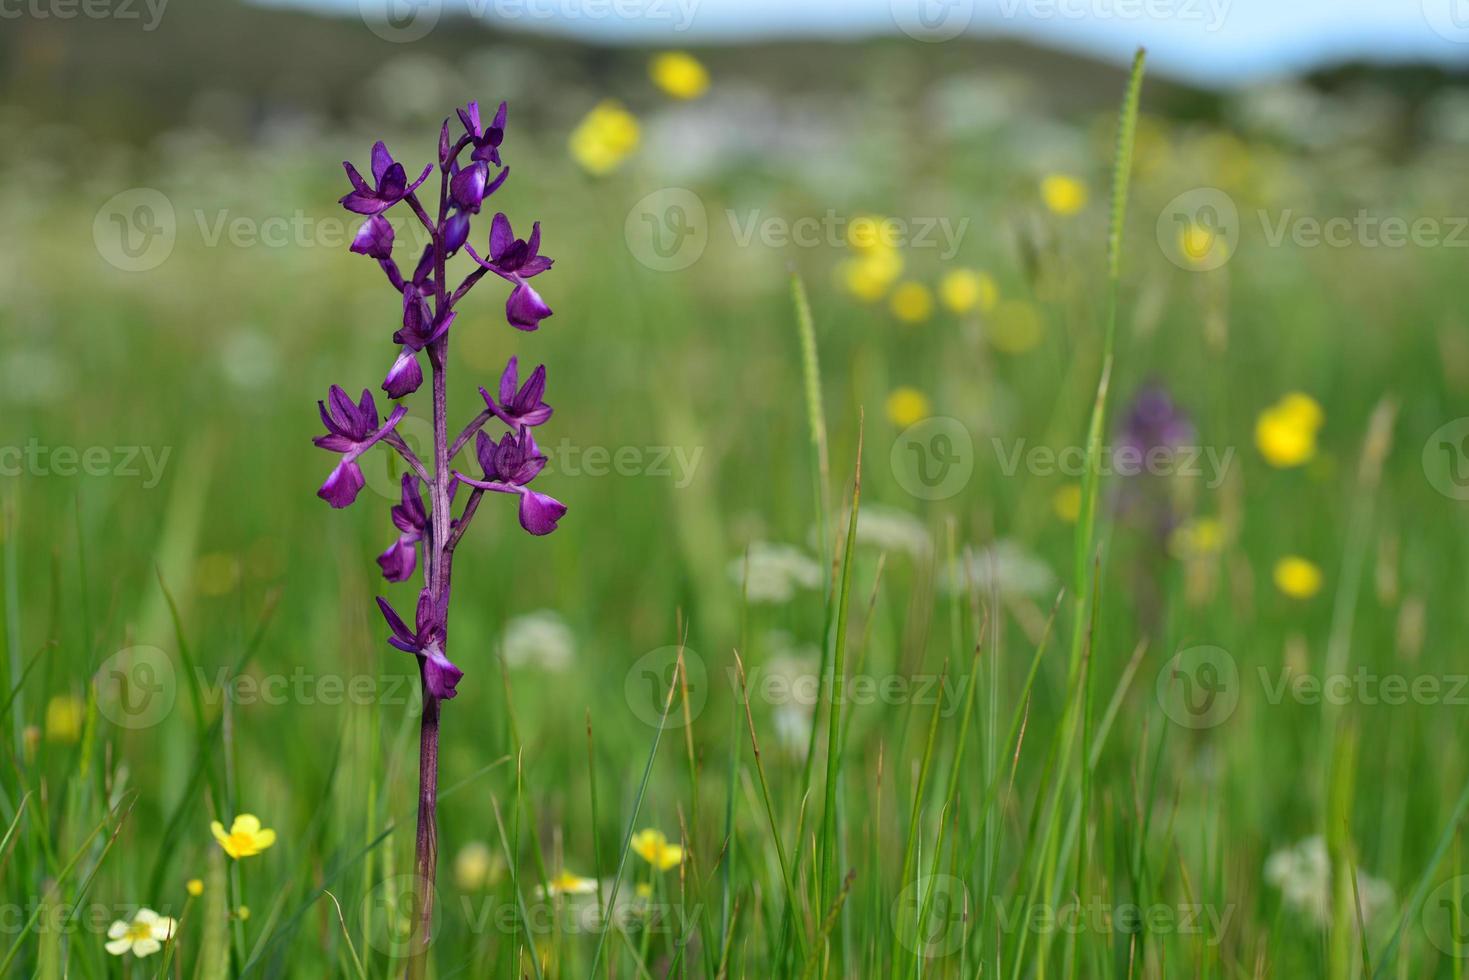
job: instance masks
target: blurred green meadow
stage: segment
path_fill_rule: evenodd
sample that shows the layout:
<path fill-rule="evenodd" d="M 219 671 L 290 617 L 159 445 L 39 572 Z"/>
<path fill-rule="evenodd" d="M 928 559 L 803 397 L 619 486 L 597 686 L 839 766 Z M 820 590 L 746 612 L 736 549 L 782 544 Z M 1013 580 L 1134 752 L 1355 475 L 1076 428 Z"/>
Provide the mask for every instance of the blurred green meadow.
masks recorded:
<path fill-rule="evenodd" d="M 549 367 L 546 490 L 570 507 L 554 535 L 523 534 L 505 501 L 488 500 L 458 556 L 451 654 L 467 675 L 443 710 L 438 896 L 432 977 L 1456 977 L 1466 972 L 1462 822 L 1469 793 L 1465 502 L 1469 495 L 1469 333 L 1464 310 L 1469 94 L 1382 77 L 1198 95 L 1146 80 L 1121 239 L 1116 331 L 1090 545 L 1082 473 L 1107 334 L 1109 201 L 1124 72 L 1092 66 L 1050 79 L 893 42 L 861 47 L 868 68 L 852 88 L 779 91 L 729 53 L 710 52 L 708 91 L 648 76 L 648 51 L 600 52 L 614 67 L 565 84 L 504 38 L 492 48 L 365 57 L 349 67 L 361 96 L 346 112 L 259 106 L 224 88 L 169 95 L 187 107 L 127 139 L 21 101 L 0 108 L 0 589 L 5 669 L 0 701 L 0 976 L 389 977 L 404 972 L 417 790 L 417 668 L 388 644 L 372 596 L 410 606 L 410 586 L 384 584 L 372 559 L 391 543 L 398 461 L 378 451 L 356 507 L 334 512 L 313 494 L 330 469 L 314 405 L 332 383 L 379 392 L 399 303 L 372 262 L 350 254 L 341 159 L 362 163 L 379 137 L 413 170 L 431 160 L 440 119 L 470 98 L 511 100 L 507 183 L 494 202 L 521 229 L 537 219 L 555 267 L 536 283 L 556 314 L 530 335 L 506 328 L 493 285 L 468 300 L 451 334 L 450 410 L 468 421 L 510 355 Z M 143 907 L 178 921 L 161 951 L 107 950 Z M 260 854 L 230 859 L 210 831 L 251 813 L 277 836 Z M 1138 406 L 1162 391 L 1175 428 L 1135 459 Z M 422 392 L 402 430 L 411 443 L 431 439 Z"/>

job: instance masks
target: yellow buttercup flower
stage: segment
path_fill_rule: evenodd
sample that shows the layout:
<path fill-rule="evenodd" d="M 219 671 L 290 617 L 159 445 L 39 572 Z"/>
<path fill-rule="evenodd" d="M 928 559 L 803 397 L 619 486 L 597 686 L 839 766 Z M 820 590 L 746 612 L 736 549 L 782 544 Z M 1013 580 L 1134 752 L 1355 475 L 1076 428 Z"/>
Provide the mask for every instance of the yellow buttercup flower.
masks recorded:
<path fill-rule="evenodd" d="M 1301 556 L 1289 555 L 1278 560 L 1274 566 L 1273 575 L 1276 586 L 1284 595 L 1297 599 L 1309 599 L 1319 592 L 1322 582 L 1322 573 L 1318 566 Z"/>
<path fill-rule="evenodd" d="M 1324 414 L 1319 404 L 1308 395 L 1293 391 L 1262 412 L 1257 419 L 1255 433 L 1257 448 L 1268 463 L 1281 468 L 1300 466 L 1310 461 L 1316 455 L 1316 436 L 1324 421 Z"/>
<path fill-rule="evenodd" d="M 1052 506 L 1055 513 L 1063 522 L 1073 524 L 1079 519 L 1082 499 L 1082 489 L 1080 485 L 1072 483 L 1061 487 L 1052 496 Z"/>
<path fill-rule="evenodd" d="M 242 905 L 234 913 L 236 918 L 240 921 L 248 921 L 251 915 L 251 911 L 248 906 Z"/>
<path fill-rule="evenodd" d="M 193 897 L 198 897 L 202 895 L 204 890 L 204 882 L 200 879 L 190 879 L 186 884 L 186 890 L 189 895 Z"/>
<path fill-rule="evenodd" d="M 977 309 L 980 313 L 990 313 L 998 302 L 998 288 L 993 278 L 986 273 L 961 268 L 948 271 L 940 281 L 939 291 L 940 297 L 945 306 L 953 312 L 961 314 Z"/>
<path fill-rule="evenodd" d="M 915 324 L 924 322 L 931 316 L 933 308 L 933 297 L 927 286 L 915 281 L 909 281 L 900 284 L 894 291 L 890 301 L 890 309 L 895 316 L 906 323 Z"/>
<path fill-rule="evenodd" d="M 253 856 L 272 846 L 276 840 L 276 834 L 274 830 L 262 828 L 258 818 L 249 813 L 236 816 L 227 834 L 219 821 L 211 821 L 211 830 L 216 840 L 230 857 L 237 860 L 244 857 Z"/>
<path fill-rule="evenodd" d="M 1180 230 L 1178 238 L 1178 251 L 1187 263 L 1198 266 L 1212 265 L 1228 258 L 1227 242 L 1213 230 L 1200 224 L 1190 222 Z"/>
<path fill-rule="evenodd" d="M 1222 549 L 1225 539 L 1224 525 L 1215 517 L 1200 517 L 1185 522 L 1173 530 L 1168 538 L 1167 549 L 1172 556 L 1178 559 L 1197 558 L 1218 553 Z"/>
<path fill-rule="evenodd" d="M 600 103 L 587 114 L 572 132 L 569 141 L 570 152 L 579 165 L 593 175 L 603 175 L 613 170 L 639 145 L 640 129 L 637 119 L 619 102 L 609 99 Z"/>
<path fill-rule="evenodd" d="M 1040 192 L 1042 200 L 1047 209 L 1060 216 L 1074 215 L 1085 207 L 1088 197 L 1086 186 L 1078 179 L 1072 176 L 1063 174 L 1051 174 L 1044 177 L 1040 184 Z"/>
<path fill-rule="evenodd" d="M 112 923 L 107 932 L 108 941 L 104 947 L 110 955 L 120 956 L 128 952 L 139 958 L 149 956 L 163 948 L 163 944 L 173 937 L 177 924 L 173 918 L 159 915 L 150 909 L 140 908 L 130 922 L 118 920 Z"/>
<path fill-rule="evenodd" d="M 886 249 L 877 249 L 842 263 L 839 272 L 842 283 L 849 292 L 863 302 L 873 303 L 881 299 L 901 274 L 904 264 L 897 252 Z"/>
<path fill-rule="evenodd" d="M 45 715 L 45 732 L 47 740 L 73 744 L 79 740 L 82 730 L 85 717 L 85 704 L 73 695 L 60 695 L 51 699 L 47 704 Z"/>
<path fill-rule="evenodd" d="M 482 889 L 490 880 L 492 874 L 497 870 L 494 856 L 488 845 L 480 841 L 473 841 L 461 848 L 454 860 L 453 871 L 456 884 L 461 891 L 472 892 Z"/>
<path fill-rule="evenodd" d="M 1025 353 L 1038 345 L 1043 335 L 1043 326 L 1039 312 L 1033 305 L 1022 300 L 1011 300 L 1000 303 L 988 322 L 987 336 L 992 346 L 1003 353 L 1014 354 Z"/>
<path fill-rule="evenodd" d="M 579 876 L 564 868 L 550 881 L 548 888 L 537 887 L 538 894 L 561 895 L 581 895 L 594 894 L 597 890 L 597 883 L 595 879 Z"/>
<path fill-rule="evenodd" d="M 928 398 L 918 389 L 907 386 L 902 386 L 893 390 L 887 398 L 885 407 L 889 419 L 897 428 L 904 429 L 931 415 L 931 408 Z"/>
<path fill-rule="evenodd" d="M 640 882 L 635 885 L 635 893 L 639 898 L 646 899 L 650 898 L 653 892 L 653 888 L 651 882 Z"/>
<path fill-rule="evenodd" d="M 667 94 L 678 99 L 695 99 L 703 95 L 709 87 L 709 75 L 704 65 L 689 53 L 674 51 L 659 54 L 651 60 L 649 68 L 650 76 L 656 85 Z"/>
<path fill-rule="evenodd" d="M 670 844 L 663 833 L 655 829 L 645 829 L 634 835 L 631 842 L 632 849 L 641 857 L 659 871 L 665 871 L 680 864 L 683 859 L 683 848 L 677 844 Z"/>

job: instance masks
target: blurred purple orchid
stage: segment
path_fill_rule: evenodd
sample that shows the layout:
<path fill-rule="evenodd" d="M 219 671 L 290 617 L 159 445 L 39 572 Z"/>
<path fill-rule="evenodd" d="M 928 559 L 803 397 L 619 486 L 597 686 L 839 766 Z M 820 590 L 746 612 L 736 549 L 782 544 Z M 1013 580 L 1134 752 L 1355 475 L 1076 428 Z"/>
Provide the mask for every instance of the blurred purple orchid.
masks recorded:
<path fill-rule="evenodd" d="M 518 372 L 518 358 L 511 356 L 502 375 L 499 388 L 500 400 L 498 404 L 492 395 L 483 387 L 479 389 L 489 411 L 512 429 L 524 426 L 537 426 L 551 418 L 553 409 L 543 401 L 546 381 L 545 365 L 538 366 L 517 392 Z"/>
<path fill-rule="evenodd" d="M 390 433 L 406 413 L 406 408 L 398 406 L 380 427 L 377 408 L 370 391 L 364 389 L 360 402 L 356 406 L 342 388 L 332 385 L 327 402 L 318 401 L 320 417 L 328 432 L 314 439 L 315 446 L 342 454 L 342 458 L 317 493 L 334 508 L 343 508 L 353 503 L 366 481 L 356 460 L 368 449 Z"/>
<path fill-rule="evenodd" d="M 354 190 L 339 200 L 347 210 L 364 215 L 377 215 L 404 199 L 425 182 L 432 171 L 432 166 L 426 167 L 420 177 L 410 185 L 407 183 L 406 172 L 402 164 L 394 161 L 383 142 L 379 141 L 373 146 L 371 169 L 375 186 L 370 186 L 350 162 L 344 160 L 343 165 Z"/>

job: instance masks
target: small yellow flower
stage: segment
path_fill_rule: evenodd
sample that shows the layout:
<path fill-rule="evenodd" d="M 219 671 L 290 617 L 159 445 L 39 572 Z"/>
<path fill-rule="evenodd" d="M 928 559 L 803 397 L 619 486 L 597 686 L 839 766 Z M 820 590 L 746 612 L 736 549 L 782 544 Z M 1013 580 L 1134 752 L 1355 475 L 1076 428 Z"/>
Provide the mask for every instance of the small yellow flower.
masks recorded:
<path fill-rule="evenodd" d="M 907 386 L 902 386 L 893 390 L 888 396 L 885 406 L 888 417 L 897 428 L 904 429 L 931 415 L 931 406 L 927 397 L 918 389 Z"/>
<path fill-rule="evenodd" d="M 1038 345 L 1043 335 L 1043 326 L 1039 312 L 1033 305 L 1022 300 L 1009 300 L 999 304 L 989 321 L 987 335 L 992 346 L 1003 353 L 1012 354 L 1025 353 Z"/>
<path fill-rule="evenodd" d="M 144 908 L 138 910 L 131 922 L 123 921 L 113 921 L 107 932 L 108 941 L 104 947 L 109 954 L 119 957 L 130 951 L 139 958 L 148 956 L 159 951 L 165 942 L 172 938 L 177 925 L 174 919 L 160 915 L 150 909 Z"/>
<path fill-rule="evenodd" d="M 563 868 L 549 883 L 548 889 L 537 886 L 537 893 L 544 895 L 583 895 L 594 894 L 597 890 L 597 883 L 595 879 L 578 876 L 567 869 Z"/>
<path fill-rule="evenodd" d="M 1322 573 L 1318 566 L 1306 559 L 1298 556 L 1291 555 L 1279 559 L 1274 566 L 1273 576 L 1277 588 L 1286 596 L 1297 599 L 1309 599 L 1319 592 L 1322 582 Z"/>
<path fill-rule="evenodd" d="M 924 322 L 931 316 L 933 308 L 933 297 L 927 286 L 915 281 L 907 281 L 897 286 L 890 300 L 890 307 L 893 314 L 906 323 L 915 324 Z"/>
<path fill-rule="evenodd" d="M 189 895 L 193 897 L 198 897 L 202 895 L 204 890 L 204 884 L 202 879 L 190 879 L 186 884 L 186 890 Z"/>
<path fill-rule="evenodd" d="M 954 313 L 962 314 L 976 309 L 982 313 L 991 313 L 998 300 L 998 288 L 993 278 L 986 273 L 961 268 L 948 271 L 941 280 L 939 290 L 940 297 L 945 306 Z"/>
<path fill-rule="evenodd" d="M 677 844 L 670 844 L 663 833 L 655 829 L 646 829 L 634 835 L 631 842 L 632 849 L 641 857 L 659 871 L 665 871 L 679 865 L 683 859 L 683 848 Z"/>
<path fill-rule="evenodd" d="M 635 893 L 639 898 L 646 899 L 650 898 L 653 892 L 652 884 L 648 882 L 638 882 L 635 887 Z"/>
<path fill-rule="evenodd" d="M 1256 423 L 1255 436 L 1257 447 L 1269 465 L 1282 468 L 1300 466 L 1310 461 L 1316 455 L 1316 436 L 1324 421 L 1324 414 L 1319 404 L 1308 395 L 1293 391 L 1260 413 Z"/>
<path fill-rule="evenodd" d="M 709 84 L 709 75 L 704 65 L 693 56 L 685 52 L 674 51 L 659 54 L 651 60 L 649 68 L 650 76 L 656 85 L 667 94 L 678 99 L 696 99 L 707 91 Z"/>
<path fill-rule="evenodd" d="M 1168 538 L 1167 549 L 1172 556 L 1178 559 L 1198 558 L 1218 553 L 1222 549 L 1225 539 L 1225 532 L 1222 522 L 1212 517 L 1200 517 L 1185 522 L 1173 530 Z"/>
<path fill-rule="evenodd" d="M 240 922 L 248 921 L 251 915 L 251 911 L 249 907 L 241 904 L 235 912 L 235 916 Z"/>
<path fill-rule="evenodd" d="M 881 299 L 901 273 L 903 268 L 902 257 L 895 251 L 883 248 L 873 250 L 842 263 L 839 270 L 841 281 L 849 292 L 863 302 L 872 303 Z"/>
<path fill-rule="evenodd" d="M 572 156 L 589 173 L 600 176 L 613 170 L 637 148 L 640 138 L 640 129 L 637 119 L 619 102 L 609 99 L 600 103 L 588 113 L 571 133 L 569 147 Z"/>
<path fill-rule="evenodd" d="M 1212 229 L 1196 223 L 1191 222 L 1180 230 L 1178 240 L 1178 251 L 1187 263 L 1198 266 L 1213 265 L 1228 258 L 1227 242 Z"/>
<path fill-rule="evenodd" d="M 462 892 L 474 892 L 483 888 L 490 879 L 495 863 L 491 850 L 485 842 L 473 841 L 462 847 L 455 857 L 453 871 L 456 884 Z"/>
<path fill-rule="evenodd" d="M 45 715 L 45 733 L 48 740 L 56 742 L 71 743 L 77 742 L 81 736 L 85 715 L 85 704 L 74 695 L 60 695 L 52 698 L 47 704 Z"/>
<path fill-rule="evenodd" d="M 211 830 L 215 838 L 230 857 L 237 860 L 244 857 L 253 856 L 272 846 L 276 840 L 276 831 L 269 829 L 262 829 L 258 818 L 249 813 L 236 816 L 227 834 L 219 821 L 211 821 Z"/>
<path fill-rule="evenodd" d="M 1075 214 L 1084 208 L 1087 202 L 1087 188 L 1078 178 L 1063 174 L 1051 174 L 1044 177 L 1040 184 L 1041 199 L 1049 211 L 1061 216 L 1069 216 Z"/>
<path fill-rule="evenodd" d="M 213 597 L 227 595 L 235 590 L 241 579 L 242 566 L 238 558 L 234 555 L 224 552 L 212 552 L 199 557 L 195 567 L 195 578 L 198 589 L 202 594 Z"/>
<path fill-rule="evenodd" d="M 1082 489 L 1080 485 L 1075 483 L 1062 486 L 1054 494 L 1052 498 L 1052 506 L 1055 513 L 1064 523 L 1074 524 L 1079 518 L 1082 499 Z"/>

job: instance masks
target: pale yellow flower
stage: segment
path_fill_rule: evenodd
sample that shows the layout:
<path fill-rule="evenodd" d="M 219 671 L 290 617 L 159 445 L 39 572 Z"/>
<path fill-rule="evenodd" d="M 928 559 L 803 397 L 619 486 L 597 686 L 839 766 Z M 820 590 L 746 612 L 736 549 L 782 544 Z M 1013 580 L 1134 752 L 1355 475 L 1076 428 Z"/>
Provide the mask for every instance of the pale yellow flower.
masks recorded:
<path fill-rule="evenodd" d="M 1060 216 L 1069 216 L 1075 214 L 1084 208 L 1087 202 L 1087 188 L 1078 178 L 1064 174 L 1051 174 L 1044 177 L 1040 184 L 1040 192 L 1042 200 L 1047 209 Z"/>
<path fill-rule="evenodd" d="M 635 885 L 635 893 L 639 898 L 644 899 L 650 898 L 653 892 L 652 884 L 648 882 L 640 882 Z"/>
<path fill-rule="evenodd" d="M 1025 353 L 1038 345 L 1043 335 L 1043 324 L 1038 310 L 1031 304 L 1022 300 L 1009 300 L 999 304 L 988 322 L 987 335 L 991 345 L 1001 352 L 1011 354 Z"/>
<path fill-rule="evenodd" d="M 636 118 L 619 102 L 609 99 L 600 103 L 585 116 L 569 136 L 569 148 L 573 157 L 585 170 L 595 175 L 603 175 L 613 170 L 638 147 L 640 139 L 640 127 Z"/>
<path fill-rule="evenodd" d="M 74 743 L 80 739 L 85 717 L 85 704 L 74 695 L 60 695 L 48 700 L 45 715 L 45 733 L 48 740 L 57 742 Z"/>
<path fill-rule="evenodd" d="M 472 892 L 482 889 L 490 880 L 492 874 L 496 869 L 496 863 L 489 847 L 483 842 L 475 841 L 467 844 L 459 850 L 454 860 L 453 871 L 456 884 L 461 891 Z"/>
<path fill-rule="evenodd" d="M 900 386 L 892 391 L 886 400 L 885 406 L 888 417 L 897 428 L 904 429 L 931 415 L 931 407 L 928 398 L 918 389 L 907 386 Z"/>
<path fill-rule="evenodd" d="M 186 884 L 186 890 L 189 895 L 193 897 L 198 897 L 202 895 L 204 890 L 204 884 L 202 879 L 190 879 Z"/>
<path fill-rule="evenodd" d="M 242 566 L 237 556 L 224 552 L 212 552 L 199 557 L 195 567 L 195 581 L 200 592 L 205 595 L 215 597 L 226 595 L 234 591 L 241 579 Z"/>
<path fill-rule="evenodd" d="M 1178 243 L 1178 251 L 1185 261 L 1196 266 L 1216 265 L 1228 258 L 1227 241 L 1212 229 L 1199 224 L 1191 222 L 1179 230 Z"/>
<path fill-rule="evenodd" d="M 1082 499 L 1082 489 L 1080 485 L 1072 483 L 1062 486 L 1052 496 L 1052 506 L 1055 513 L 1064 523 L 1074 524 L 1079 518 Z"/>
<path fill-rule="evenodd" d="M 120 956 L 128 952 L 141 959 L 159 951 L 174 934 L 177 924 L 173 918 L 159 915 L 150 909 L 143 908 L 137 911 L 131 922 L 123 921 L 113 921 L 107 932 L 108 941 L 104 947 L 109 954 Z"/>
<path fill-rule="evenodd" d="M 908 281 L 898 285 L 894 291 L 890 300 L 890 309 L 897 318 L 907 323 L 913 324 L 922 323 L 930 318 L 933 308 L 933 296 L 928 287 L 916 281 Z"/>
<path fill-rule="evenodd" d="M 1257 448 L 1268 463 L 1281 468 L 1300 466 L 1310 461 L 1316 455 L 1316 436 L 1324 421 L 1324 414 L 1319 404 L 1308 395 L 1293 391 L 1260 413 L 1256 423 L 1255 434 Z"/>
<path fill-rule="evenodd" d="M 881 299 L 901 274 L 903 267 L 902 257 L 894 250 L 883 248 L 877 248 L 843 262 L 839 268 L 839 276 L 843 285 L 850 293 L 863 302 L 872 303 Z"/>
<path fill-rule="evenodd" d="M 211 830 L 216 840 L 230 857 L 237 860 L 244 857 L 253 856 L 272 846 L 276 840 L 276 834 L 274 830 L 262 828 L 258 818 L 249 813 L 236 816 L 227 834 L 219 821 L 211 821 Z"/>
<path fill-rule="evenodd" d="M 655 829 L 645 829 L 634 835 L 631 842 L 632 850 L 659 871 L 665 871 L 679 865 L 683 859 L 683 848 L 677 844 L 670 844 L 663 833 Z"/>
<path fill-rule="evenodd" d="M 579 876 L 564 868 L 550 881 L 548 889 L 537 885 L 537 895 L 583 895 L 594 894 L 597 890 L 597 880 Z"/>
<path fill-rule="evenodd" d="M 1198 558 L 1218 553 L 1223 547 L 1225 540 L 1225 530 L 1221 521 L 1212 517 L 1200 517 L 1182 523 L 1170 533 L 1167 544 L 1167 549 L 1172 556 L 1179 559 Z"/>
<path fill-rule="evenodd" d="M 678 99 L 695 99 L 703 95 L 709 87 L 709 74 L 704 65 L 689 53 L 678 51 L 657 54 L 650 62 L 649 73 L 654 83 L 667 94 Z"/>
<path fill-rule="evenodd" d="M 949 270 L 940 281 L 939 294 L 944 305 L 953 312 L 961 314 L 977 309 L 981 313 L 991 313 L 998 301 L 998 288 L 992 277 L 986 273 L 963 268 Z"/>
<path fill-rule="evenodd" d="M 1319 592 L 1322 582 L 1322 573 L 1318 566 L 1301 556 L 1289 555 L 1278 560 L 1274 566 L 1273 577 L 1277 588 L 1288 597 L 1298 599 L 1310 599 Z"/>

